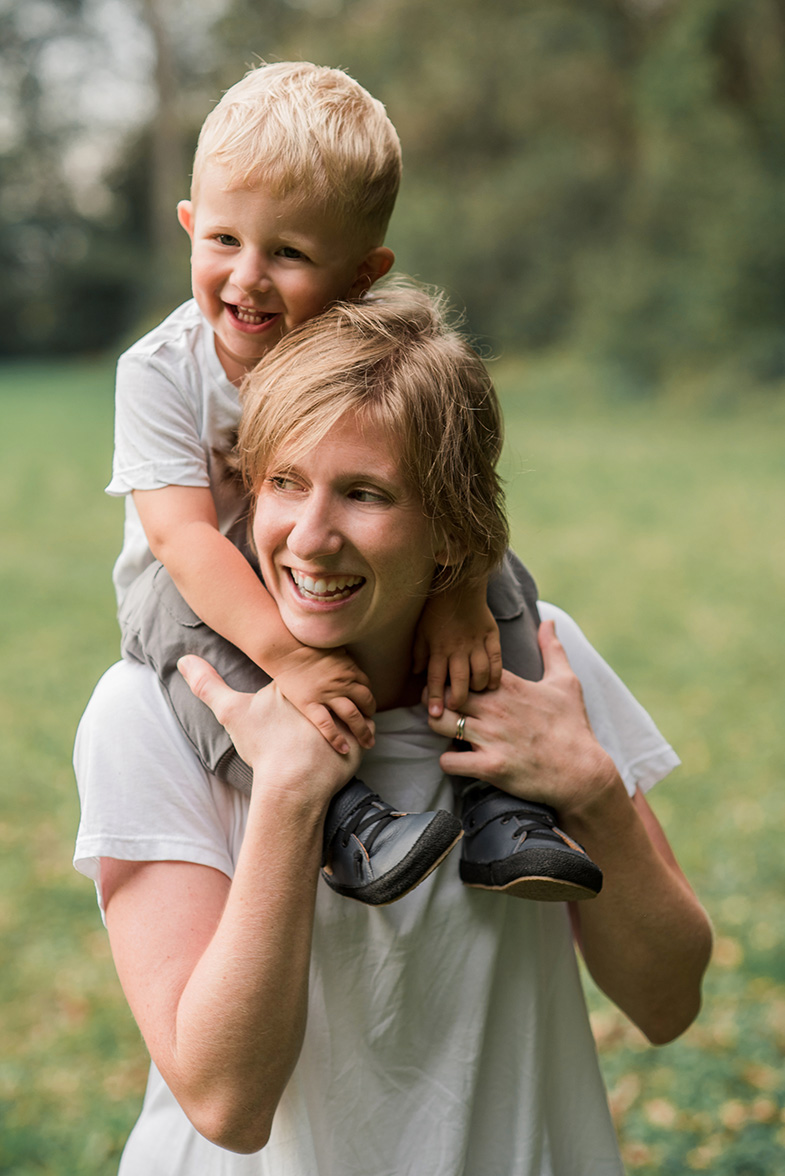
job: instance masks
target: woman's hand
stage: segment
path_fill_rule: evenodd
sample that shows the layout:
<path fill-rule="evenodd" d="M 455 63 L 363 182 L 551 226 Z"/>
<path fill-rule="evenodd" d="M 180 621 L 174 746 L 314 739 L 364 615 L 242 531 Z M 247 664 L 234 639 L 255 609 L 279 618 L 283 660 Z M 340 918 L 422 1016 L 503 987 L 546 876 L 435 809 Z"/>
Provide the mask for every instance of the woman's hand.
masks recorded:
<path fill-rule="evenodd" d="M 445 752 L 440 762 L 447 773 L 477 778 L 516 795 L 554 806 L 561 827 L 578 840 L 604 872 L 603 890 L 594 901 L 576 904 L 573 914 L 576 936 L 595 982 L 654 1042 L 663 1043 L 680 1034 L 691 1022 L 700 1007 L 700 984 L 711 950 L 711 928 L 645 800 L 639 793 L 631 801 L 611 758 L 597 742 L 586 715 L 580 683 L 572 671 L 551 621 L 540 626 L 539 637 L 545 672 L 541 682 L 525 681 L 505 672 L 499 692 L 470 696 L 463 713 L 466 717 L 463 734 L 472 750 Z M 460 715 L 448 710 L 441 719 L 429 719 L 432 730 L 454 737 Z"/>
<path fill-rule="evenodd" d="M 595 738 L 586 713 L 581 685 L 571 668 L 551 620 L 540 625 L 539 640 L 545 670 L 541 681 L 526 681 L 504 671 L 499 691 L 470 695 L 461 713 L 466 717 L 463 733 L 468 751 L 448 749 L 440 759 L 445 773 L 477 778 L 518 796 L 554 806 L 562 819 L 597 802 L 605 788 L 618 788 L 619 780 L 614 764 Z M 429 718 L 430 727 L 440 735 L 455 736 L 460 713 L 447 709 L 439 719 Z"/>
<path fill-rule="evenodd" d="M 297 788 L 318 787 L 320 799 L 327 799 L 354 775 L 360 762 L 361 750 L 357 741 L 348 730 L 343 731 L 348 751 L 341 756 L 327 743 L 319 732 L 283 695 L 274 682 L 254 694 L 237 692 L 228 686 L 212 666 L 197 656 L 189 655 L 180 659 L 178 667 L 195 696 L 208 706 L 221 724 L 225 727 L 242 759 L 253 768 L 255 782 L 264 781 L 267 787 L 285 787 L 290 783 Z"/>

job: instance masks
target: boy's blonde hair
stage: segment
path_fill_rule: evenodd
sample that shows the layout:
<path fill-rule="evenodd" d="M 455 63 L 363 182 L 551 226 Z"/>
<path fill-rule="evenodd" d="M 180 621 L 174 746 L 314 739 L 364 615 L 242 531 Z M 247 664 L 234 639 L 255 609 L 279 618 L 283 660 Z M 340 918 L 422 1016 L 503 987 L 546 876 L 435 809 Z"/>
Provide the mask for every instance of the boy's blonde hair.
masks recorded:
<path fill-rule="evenodd" d="M 461 334 L 448 324 L 443 299 L 400 280 L 359 301 L 335 303 L 330 309 L 289 332 L 248 376 L 242 390 L 243 409 L 238 448 L 240 467 L 252 500 L 274 463 L 295 463 L 345 416 L 382 424 L 389 435 L 391 449 L 400 453 L 404 475 L 436 528 L 439 543 L 446 548 L 445 566 L 438 569 L 432 590 L 480 580 L 501 562 L 508 540 L 503 491 L 496 467 L 502 444 L 502 420 L 498 401 L 486 367 Z"/>
<path fill-rule="evenodd" d="M 398 136 L 381 103 L 344 72 L 303 62 L 286 62 L 258 66 L 227 91 L 202 125 L 193 166 L 192 199 L 197 200 L 201 174 L 206 162 L 215 162 L 226 168 L 232 188 L 265 182 L 275 198 L 301 195 L 303 202 L 318 204 L 368 241 L 369 247 L 381 244 L 395 203 L 401 175 L 401 151 Z"/>

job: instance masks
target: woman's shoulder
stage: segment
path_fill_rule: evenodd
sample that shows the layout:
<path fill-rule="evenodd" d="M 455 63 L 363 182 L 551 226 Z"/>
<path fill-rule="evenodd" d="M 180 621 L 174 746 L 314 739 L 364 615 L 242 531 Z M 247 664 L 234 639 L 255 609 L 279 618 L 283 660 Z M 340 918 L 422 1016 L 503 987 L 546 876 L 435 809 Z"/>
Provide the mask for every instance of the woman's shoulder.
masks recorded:
<path fill-rule="evenodd" d="M 637 788 L 645 792 L 679 765 L 680 760 L 649 714 L 621 679 L 596 650 L 574 619 L 562 609 L 548 602 L 541 601 L 537 603 L 541 620 L 553 620 L 556 632 L 574 672 L 581 682 L 587 713 L 596 737 L 613 759 L 630 793 Z"/>
<path fill-rule="evenodd" d="M 74 751 L 74 765 L 81 806 L 80 842 L 94 857 L 109 856 L 140 860 L 160 860 L 174 858 L 212 865 L 231 875 L 244 821 L 246 799 L 205 771 L 169 708 L 154 672 L 148 666 L 122 661 L 111 667 L 98 682 L 78 727 Z"/>
<path fill-rule="evenodd" d="M 130 750 L 133 759 L 160 757 L 169 762 L 173 759 L 187 763 L 193 758 L 192 749 L 168 706 L 156 675 L 149 666 L 123 659 L 111 666 L 98 681 L 88 702 L 79 724 L 76 740 L 77 750 L 85 741 L 97 749 L 105 747 L 118 761 L 125 748 Z M 151 756 L 145 755 L 149 747 Z"/>

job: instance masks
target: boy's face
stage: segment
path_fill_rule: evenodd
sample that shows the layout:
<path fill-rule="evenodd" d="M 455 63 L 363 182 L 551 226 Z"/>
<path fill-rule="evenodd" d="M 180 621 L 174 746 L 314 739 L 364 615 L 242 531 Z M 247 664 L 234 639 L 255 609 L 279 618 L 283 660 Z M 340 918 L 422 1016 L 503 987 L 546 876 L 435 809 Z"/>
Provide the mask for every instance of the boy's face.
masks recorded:
<path fill-rule="evenodd" d="M 324 310 L 332 301 L 360 295 L 390 268 L 394 259 L 391 251 L 381 246 L 369 250 L 361 248 L 346 229 L 336 225 L 322 210 L 287 197 L 274 198 L 263 185 L 245 188 L 229 187 L 225 168 L 208 163 L 202 172 L 197 202 L 183 201 L 178 207 L 178 218 L 192 239 L 192 286 L 195 299 L 214 331 L 216 351 L 229 379 L 236 382 L 292 328 Z"/>

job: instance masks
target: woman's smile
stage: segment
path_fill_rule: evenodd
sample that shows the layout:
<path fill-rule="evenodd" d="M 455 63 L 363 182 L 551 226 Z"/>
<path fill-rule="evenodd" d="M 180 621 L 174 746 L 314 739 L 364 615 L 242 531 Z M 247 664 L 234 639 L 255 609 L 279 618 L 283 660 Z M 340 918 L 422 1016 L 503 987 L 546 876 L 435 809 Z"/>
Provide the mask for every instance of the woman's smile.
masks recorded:
<path fill-rule="evenodd" d="M 290 574 L 298 592 L 305 599 L 327 604 L 341 601 L 347 599 L 356 593 L 365 581 L 363 576 L 346 576 L 327 573 L 314 576 L 292 568 Z"/>
<path fill-rule="evenodd" d="M 259 489 L 254 524 L 254 536 L 264 580 L 292 634 L 304 644 L 319 648 L 352 648 L 367 662 L 410 646 L 417 620 L 430 590 L 437 564 L 433 527 L 399 467 L 399 456 L 387 430 L 377 423 L 346 417 L 330 430 L 329 435 L 292 461 L 285 452 L 277 454 Z"/>

